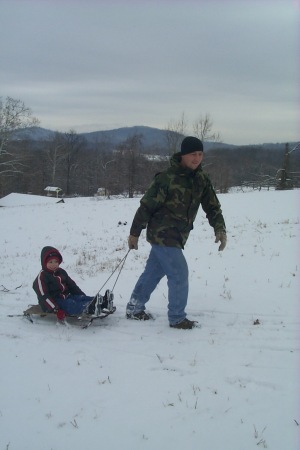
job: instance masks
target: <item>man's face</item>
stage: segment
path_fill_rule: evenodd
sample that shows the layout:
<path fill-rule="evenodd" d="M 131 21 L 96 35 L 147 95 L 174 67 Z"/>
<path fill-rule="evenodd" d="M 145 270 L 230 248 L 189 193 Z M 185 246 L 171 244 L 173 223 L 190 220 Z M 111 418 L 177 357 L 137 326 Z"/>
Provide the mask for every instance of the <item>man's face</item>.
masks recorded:
<path fill-rule="evenodd" d="M 181 165 L 184 167 L 194 170 L 200 165 L 203 159 L 203 152 L 201 151 L 195 151 L 195 152 L 184 155 L 181 156 Z"/>

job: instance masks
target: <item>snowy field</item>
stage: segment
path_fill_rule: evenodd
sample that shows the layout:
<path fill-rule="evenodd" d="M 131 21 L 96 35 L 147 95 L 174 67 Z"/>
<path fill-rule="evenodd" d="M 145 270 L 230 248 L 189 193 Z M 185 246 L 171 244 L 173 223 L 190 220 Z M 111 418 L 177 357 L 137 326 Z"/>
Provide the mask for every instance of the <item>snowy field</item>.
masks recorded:
<path fill-rule="evenodd" d="M 84 330 L 77 324 L 57 325 L 55 318 L 37 318 L 34 324 L 22 317 L 6 317 L 10 314 L 21 314 L 29 305 L 37 302 L 31 285 L 40 269 L 40 251 L 44 245 L 53 245 L 62 252 L 64 259 L 62 266 L 88 295 L 95 295 L 127 252 L 127 235 L 140 199 L 102 199 L 86 198 L 66 199 L 64 203 L 36 201 L 30 196 L 12 196 L 0 210 L 0 281 L 1 385 L 0 408 L 0 450 L 168 450 L 253 450 L 257 449 L 300 450 L 299 365 L 299 271 L 299 191 L 256 191 L 219 195 L 228 231 L 228 246 L 221 254 L 204 214 L 200 210 L 185 251 L 190 271 L 190 292 L 187 310 L 188 318 L 198 320 L 202 327 L 191 330 L 170 329 L 167 320 L 167 284 L 163 279 L 148 303 L 148 309 L 157 320 L 140 323 L 125 319 L 125 306 L 137 279 L 143 269 L 150 248 L 143 233 L 139 243 L 139 251 L 130 251 L 114 290 L 116 313 Z M 104 287 L 112 289 L 117 272 Z"/>

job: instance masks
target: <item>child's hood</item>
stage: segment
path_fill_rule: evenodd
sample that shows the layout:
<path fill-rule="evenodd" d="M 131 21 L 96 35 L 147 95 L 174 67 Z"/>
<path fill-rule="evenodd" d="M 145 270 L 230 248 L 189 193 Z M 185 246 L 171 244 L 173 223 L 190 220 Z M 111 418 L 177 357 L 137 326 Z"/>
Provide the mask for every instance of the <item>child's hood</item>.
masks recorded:
<path fill-rule="evenodd" d="M 41 252 L 41 264 L 43 269 L 46 270 L 46 259 L 47 259 L 52 256 L 54 257 L 55 256 L 59 258 L 60 262 L 60 264 L 63 260 L 61 253 L 54 247 L 50 246 L 47 246 L 43 248 Z"/>

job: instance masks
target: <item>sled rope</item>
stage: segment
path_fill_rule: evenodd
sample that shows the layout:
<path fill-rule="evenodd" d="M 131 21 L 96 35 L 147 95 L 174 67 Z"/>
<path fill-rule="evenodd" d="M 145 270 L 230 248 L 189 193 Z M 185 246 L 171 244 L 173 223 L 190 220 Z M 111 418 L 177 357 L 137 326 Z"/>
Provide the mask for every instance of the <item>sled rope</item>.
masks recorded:
<path fill-rule="evenodd" d="M 105 282 L 101 287 L 98 292 L 99 293 L 111 278 L 113 275 L 117 270 L 120 267 L 118 275 L 114 284 L 112 288 L 111 293 L 112 293 L 118 280 L 125 263 L 127 257 L 131 249 L 129 249 L 126 254 L 117 265 L 116 267 Z"/>

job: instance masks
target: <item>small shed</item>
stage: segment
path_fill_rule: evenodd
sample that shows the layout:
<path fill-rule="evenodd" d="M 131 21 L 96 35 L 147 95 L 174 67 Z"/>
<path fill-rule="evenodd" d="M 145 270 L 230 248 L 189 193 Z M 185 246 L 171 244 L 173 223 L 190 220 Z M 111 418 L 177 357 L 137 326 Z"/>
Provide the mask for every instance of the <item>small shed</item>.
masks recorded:
<path fill-rule="evenodd" d="M 106 196 L 108 191 L 106 191 L 108 190 L 102 187 L 100 187 L 99 189 L 98 187 L 96 194 L 94 195 L 99 196 Z"/>
<path fill-rule="evenodd" d="M 56 196 L 58 198 L 60 192 L 62 192 L 62 189 L 58 187 L 50 186 L 48 186 L 43 190 L 47 192 L 47 196 Z"/>

